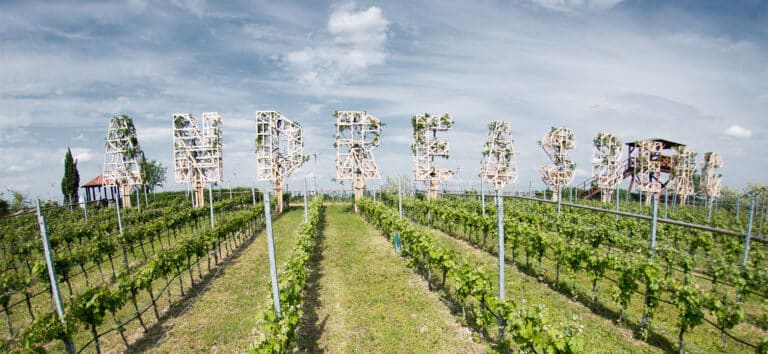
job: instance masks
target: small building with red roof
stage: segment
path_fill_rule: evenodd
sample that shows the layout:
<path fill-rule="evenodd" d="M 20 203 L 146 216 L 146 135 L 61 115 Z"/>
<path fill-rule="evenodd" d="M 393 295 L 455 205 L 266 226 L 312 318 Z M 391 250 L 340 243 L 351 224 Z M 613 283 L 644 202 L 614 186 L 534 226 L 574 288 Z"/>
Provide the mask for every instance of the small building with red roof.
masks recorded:
<path fill-rule="evenodd" d="M 86 202 L 99 201 L 114 200 L 116 193 L 112 187 L 108 186 L 104 186 L 103 181 L 103 175 L 99 175 L 81 186 L 85 191 L 85 196 Z"/>

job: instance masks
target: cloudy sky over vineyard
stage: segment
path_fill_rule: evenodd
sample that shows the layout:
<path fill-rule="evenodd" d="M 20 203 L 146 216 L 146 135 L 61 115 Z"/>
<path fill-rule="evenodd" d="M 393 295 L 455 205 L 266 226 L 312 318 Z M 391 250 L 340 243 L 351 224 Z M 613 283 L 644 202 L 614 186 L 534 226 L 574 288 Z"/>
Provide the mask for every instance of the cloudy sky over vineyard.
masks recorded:
<path fill-rule="evenodd" d="M 724 185 L 740 188 L 748 182 L 768 183 L 768 1 L 551 0 L 396 2 L 217 2 L 201 0 L 134 1 L 118 3 L 2 1 L 0 8 L 0 187 L 6 197 L 10 189 L 45 198 L 59 197 L 65 147 L 72 146 L 83 183 L 100 173 L 108 118 L 122 113 L 133 116 L 145 155 L 169 167 L 167 188 L 181 188 L 173 182 L 171 113 L 219 112 L 224 118 L 225 186 L 255 184 L 255 110 L 277 110 L 305 126 L 305 154 L 318 154 L 317 173 L 321 186 L 334 186 L 333 111 L 338 110 L 365 110 L 384 121 L 382 144 L 375 153 L 383 175 L 410 174 L 411 115 L 418 113 L 452 114 L 457 124 L 446 136 L 451 145 L 451 158 L 441 164 L 457 171 L 454 181 L 466 189 L 479 171 L 480 152 L 490 120 L 511 120 L 519 153 L 520 183 L 508 191 L 540 186 L 537 169 L 548 160 L 536 143 L 550 126 L 570 126 L 576 133 L 577 184 L 590 175 L 591 138 L 600 130 L 616 133 L 626 140 L 659 137 L 687 144 L 697 152 L 718 151 L 724 156 Z M 299 170 L 288 187 L 299 187 L 299 179 L 313 174 L 312 161 Z"/>

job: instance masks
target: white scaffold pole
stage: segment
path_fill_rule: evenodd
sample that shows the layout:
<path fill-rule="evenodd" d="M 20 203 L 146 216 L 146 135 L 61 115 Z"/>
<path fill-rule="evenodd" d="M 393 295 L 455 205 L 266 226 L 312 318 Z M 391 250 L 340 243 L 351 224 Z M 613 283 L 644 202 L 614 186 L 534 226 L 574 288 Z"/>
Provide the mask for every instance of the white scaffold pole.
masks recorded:
<path fill-rule="evenodd" d="M 37 217 L 41 235 L 44 250 L 44 254 L 51 286 L 52 293 L 55 303 L 57 313 L 60 321 L 64 324 L 64 309 L 56 276 L 52 253 L 50 248 L 45 221 L 41 213 L 39 199 L 37 199 L 36 204 Z M 68 353 L 73 354 L 76 352 L 73 342 L 67 337 L 64 341 Z"/>
<path fill-rule="evenodd" d="M 265 221 L 267 233 L 268 251 L 273 300 L 275 312 L 278 318 L 281 317 L 281 311 L 279 293 L 279 287 L 275 256 L 273 232 L 272 228 L 271 211 L 269 192 L 265 191 L 263 192 L 264 200 L 264 205 Z"/>
<path fill-rule="evenodd" d="M 304 193 L 303 197 L 304 201 L 304 222 L 307 223 L 308 221 L 308 209 L 307 190 L 307 182 L 305 177 L 304 182 Z"/>

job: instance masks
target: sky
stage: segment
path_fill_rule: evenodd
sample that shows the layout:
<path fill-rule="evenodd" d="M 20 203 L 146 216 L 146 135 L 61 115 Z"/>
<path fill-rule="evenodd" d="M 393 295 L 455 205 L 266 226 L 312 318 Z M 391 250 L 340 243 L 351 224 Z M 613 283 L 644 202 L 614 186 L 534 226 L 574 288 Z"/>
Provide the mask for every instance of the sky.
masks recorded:
<path fill-rule="evenodd" d="M 268 187 L 268 182 L 256 180 L 255 111 L 276 110 L 304 126 L 305 154 L 314 158 L 292 174 L 288 189 L 302 188 L 304 178 L 317 177 L 319 188 L 335 188 L 334 110 L 363 110 L 383 121 L 381 145 L 373 151 L 383 176 L 411 175 L 411 116 L 422 113 L 451 114 L 455 127 L 441 136 L 450 143 L 451 157 L 436 164 L 456 171 L 451 187 L 477 188 L 481 152 L 489 121 L 510 120 L 518 153 L 519 182 L 506 188 L 509 192 L 543 187 L 537 169 L 549 161 L 537 142 L 550 127 L 569 126 L 576 134 L 576 148 L 569 153 L 577 165 L 575 185 L 591 176 L 592 137 L 600 131 L 616 134 L 626 141 L 658 137 L 686 144 L 700 155 L 711 150 L 723 155 L 723 185 L 741 189 L 749 183 L 768 183 L 768 77 L 768 2 L 759 0 L 581 0 L 284 2 L 180 0 L 162 1 L 131 0 L 123 2 L 2 1 L 0 9 L 0 193 L 21 192 L 32 198 L 59 199 L 65 151 L 70 146 L 77 161 L 82 184 L 101 173 L 109 117 L 125 114 L 133 117 L 144 154 L 168 167 L 166 190 L 183 189 L 173 178 L 172 114 L 219 112 L 223 117 L 224 185 Z"/>

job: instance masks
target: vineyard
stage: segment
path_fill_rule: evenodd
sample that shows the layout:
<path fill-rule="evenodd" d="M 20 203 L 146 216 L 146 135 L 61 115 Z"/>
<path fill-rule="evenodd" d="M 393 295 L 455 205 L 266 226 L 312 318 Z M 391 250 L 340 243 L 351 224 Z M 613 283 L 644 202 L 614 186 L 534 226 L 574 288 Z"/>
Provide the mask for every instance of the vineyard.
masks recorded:
<path fill-rule="evenodd" d="M 538 354 L 613 353 L 768 353 L 768 157 L 768 69 L 768 0 L 716 1 L 567 0 L 435 1 L 0 1 L 0 353 L 515 353 Z"/>
<path fill-rule="evenodd" d="M 266 353 L 307 352 L 522 352 L 531 353 L 638 352 L 768 352 L 768 283 L 765 197 L 757 190 L 744 193 L 750 212 L 741 214 L 739 194 L 735 206 L 720 199 L 722 159 L 718 153 L 705 152 L 698 182 L 694 183 L 696 153 L 684 145 L 659 138 L 626 143 L 628 158 L 622 161 L 623 143 L 616 134 L 598 133 L 593 140 L 593 175 L 578 188 L 571 187 L 577 165 L 568 155 L 576 147 L 575 133 L 567 127 L 551 127 L 538 143 L 551 162 L 539 168 L 545 191 L 505 194 L 504 187 L 517 182 L 517 152 L 510 122 L 491 121 L 481 157 L 480 191 L 440 191 L 455 171 L 436 165 L 449 157 L 449 142 L 438 137 L 454 127 L 451 115 L 420 114 L 413 116 L 413 189 L 403 193 L 401 177 L 378 190 L 368 188 L 367 181 L 382 178 L 372 151 L 379 146 L 382 122 L 365 111 L 335 111 L 336 182 L 351 181 L 351 191 L 309 191 L 306 178 L 303 191 L 286 191 L 288 179 L 304 163 L 302 126 L 277 111 L 258 111 L 256 141 L 257 179 L 271 183 L 271 189 L 235 188 L 223 193 L 222 115 L 206 112 L 199 123 L 190 113 L 173 114 L 174 180 L 186 184 L 186 192 L 147 193 L 146 161 L 131 117 L 121 116 L 110 119 L 103 174 L 87 184 L 86 201 L 79 205 L 76 180 L 64 206 L 20 208 L 0 220 L 0 301 L 4 318 L 0 348 L 8 352 L 167 352 L 210 351 Z M 491 185 L 496 196 L 486 196 L 484 182 Z M 629 188 L 622 191 L 618 186 L 629 178 Z"/>
<path fill-rule="evenodd" d="M 567 208 L 558 218 L 554 206 L 543 203 L 509 198 L 506 202 L 504 219 L 508 246 L 505 262 L 517 268 L 523 274 L 615 322 L 617 326 L 627 328 L 651 343 L 670 350 L 684 341 L 692 351 L 710 352 L 719 350 L 748 351 L 764 348 L 768 309 L 766 289 L 768 274 L 764 268 L 766 252 L 764 243 L 752 243 L 747 266 L 739 266 L 745 251 L 742 239 L 684 228 L 665 225 L 660 226 L 654 256 L 649 258 L 649 223 L 625 218 L 616 220 L 612 215 Z M 408 197 L 402 202 L 406 215 L 415 221 L 446 233 L 492 255 L 497 255 L 494 215 L 482 216 L 480 202 L 475 199 L 446 199 L 430 202 Z M 443 276 L 448 272 L 450 250 L 428 249 L 420 260 L 425 265 L 443 270 Z M 384 198 L 391 207 L 396 207 L 397 200 Z M 483 315 L 493 315 L 494 311 L 488 307 Z M 481 303 L 490 296 L 484 294 L 479 297 Z M 490 277 L 486 274 L 483 282 L 490 282 Z M 390 230 L 405 230 L 404 225 Z M 488 213 L 496 213 L 490 206 Z"/>
<path fill-rule="evenodd" d="M 338 352 L 367 347 L 367 351 L 387 351 L 393 348 L 449 351 L 462 347 L 465 351 L 590 352 L 597 340 L 604 351 L 669 352 L 683 347 L 690 352 L 765 352 L 768 321 L 768 272 L 764 268 L 768 249 L 760 239 L 753 240 L 746 259 L 743 238 L 659 221 L 653 249 L 649 249 L 652 222 L 647 219 L 603 212 L 567 203 L 558 214 L 556 205 L 544 200 L 513 196 L 504 198 L 503 218 L 505 233 L 504 281 L 508 298 L 497 297 L 499 281 L 496 207 L 482 204 L 477 195 L 449 195 L 428 201 L 423 195 L 397 197 L 396 193 L 378 193 L 359 200 L 360 217 L 355 215 L 347 198 L 309 197 L 304 212 L 301 197 L 288 204 L 284 213 L 273 215 L 279 302 L 272 298 L 264 236 L 266 222 L 261 193 L 240 189 L 233 194 L 219 193 L 211 208 L 194 208 L 185 193 L 161 193 L 141 209 L 91 208 L 86 219 L 82 210 L 62 208 L 41 209 L 65 319 L 59 322 L 35 211 L 2 219 L 2 272 L 3 351 L 18 352 L 33 350 L 86 352 L 211 350 L 265 352 L 310 351 L 319 347 Z M 675 218 L 702 225 L 706 210 L 690 207 L 675 210 Z M 715 214 L 714 224 L 744 231 L 723 212 Z M 635 212 L 647 212 L 639 204 Z"/>
<path fill-rule="evenodd" d="M 6 319 L 2 330 L 7 334 L 3 347 L 32 349 L 53 345 L 48 349 L 63 350 L 65 345 L 80 349 L 89 347 L 98 351 L 100 347 L 113 347 L 115 339 L 128 347 L 132 333 L 139 329 L 146 331 L 176 304 L 188 296 L 195 283 L 203 281 L 256 231 L 263 227 L 263 210 L 250 206 L 251 196 L 220 200 L 213 207 L 215 215 L 212 221 L 207 210 L 183 206 L 183 194 L 162 196 L 141 212 L 133 210 L 118 218 L 114 210 L 92 210 L 86 223 L 82 213 L 64 208 L 44 211 L 52 260 L 66 308 L 65 323 L 58 322 L 53 309 L 56 305 L 40 239 L 40 229 L 34 213 L 5 219 L 2 226 L 3 270 L 1 283 L 3 312 Z"/>

